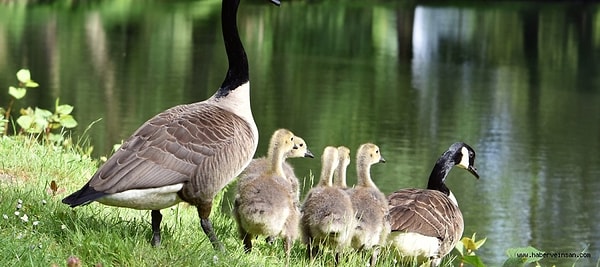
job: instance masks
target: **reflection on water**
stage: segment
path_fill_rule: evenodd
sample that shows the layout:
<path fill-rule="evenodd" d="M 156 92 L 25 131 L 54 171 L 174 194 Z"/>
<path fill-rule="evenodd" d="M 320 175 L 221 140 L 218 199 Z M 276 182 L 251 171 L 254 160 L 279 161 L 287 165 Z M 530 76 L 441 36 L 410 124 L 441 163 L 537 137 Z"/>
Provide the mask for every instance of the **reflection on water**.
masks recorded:
<path fill-rule="evenodd" d="M 458 199 L 465 217 L 465 236 L 474 233 L 489 239 L 480 254 L 489 266 L 501 266 L 507 248 L 531 245 L 548 252 L 590 252 L 593 259 L 579 259 L 578 265 L 594 264 L 600 255 L 600 198 L 594 193 L 600 190 L 600 90 L 597 68 L 600 39 L 599 13 L 587 5 L 505 3 L 455 7 L 368 5 L 356 1 L 343 4 L 291 2 L 276 8 L 257 2 L 242 4 L 239 17 L 240 31 L 250 60 L 253 109 L 262 137 L 257 155 L 266 154 L 267 139 L 275 129 L 285 126 L 304 138 L 317 156 L 325 145 L 346 145 L 355 149 L 363 142 L 377 142 L 388 163 L 372 168 L 374 180 L 387 193 L 403 187 L 423 187 L 436 158 L 453 142 L 460 140 L 471 144 L 476 150 L 480 181 L 461 170 L 450 172 L 448 183 Z M 99 2 L 70 8 L 48 6 L 30 8 L 0 6 L 0 86 L 14 84 L 14 74 L 20 67 L 28 67 L 42 87 L 30 91 L 24 104 L 51 107 L 55 98 L 73 105 L 82 132 L 91 121 L 102 118 L 89 133 L 97 156 L 107 154 L 113 144 L 128 136 L 149 117 L 171 106 L 206 99 L 216 90 L 224 76 L 226 61 L 220 33 L 219 0 L 194 2 L 143 1 L 143 5 L 125 1 Z M 292 159 L 299 177 L 319 172 L 319 160 Z M 544 259 L 545 264 L 572 264 L 576 259 Z M 0 94 L 0 103 L 7 103 L 6 95 Z M 351 166 L 350 178 L 356 173 Z"/>

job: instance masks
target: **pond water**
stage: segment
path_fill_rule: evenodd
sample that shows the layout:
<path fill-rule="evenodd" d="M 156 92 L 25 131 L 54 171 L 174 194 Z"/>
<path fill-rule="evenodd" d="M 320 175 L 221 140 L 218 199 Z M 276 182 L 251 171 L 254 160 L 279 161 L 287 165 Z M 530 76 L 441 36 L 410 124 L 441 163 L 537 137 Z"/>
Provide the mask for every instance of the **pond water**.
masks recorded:
<path fill-rule="evenodd" d="M 243 1 L 239 15 L 240 33 L 250 61 L 253 112 L 262 137 L 256 156 L 265 155 L 270 134 L 278 128 L 288 128 L 305 139 L 316 156 L 328 145 L 346 145 L 355 151 L 362 142 L 377 143 L 388 163 L 372 166 L 372 176 L 385 194 L 405 187 L 423 187 L 436 158 L 455 141 L 465 141 L 477 151 L 476 165 L 482 178 L 478 180 L 459 168 L 451 172 L 446 182 L 457 197 L 465 218 L 465 234 L 489 238 L 479 253 L 488 266 L 500 266 L 506 258 L 506 248 L 532 246 L 547 252 L 590 252 L 591 258 L 545 258 L 543 264 L 594 266 L 600 255 L 600 102 L 600 16 L 597 4 L 541 4 L 512 2 L 439 6 L 381 3 L 368 5 L 360 1 L 286 1 L 278 8 L 261 1 Z M 87 133 L 96 157 L 109 154 L 113 144 L 119 143 L 150 117 L 174 105 L 204 100 L 214 93 L 224 77 L 227 66 L 220 31 L 220 1 L 75 1 L 70 5 L 53 4 L 32 6 L 0 5 L 0 88 L 16 84 L 14 73 L 25 66 L 41 86 L 31 90 L 18 107 L 35 106 L 53 110 L 55 100 L 75 106 L 74 115 L 80 124 L 75 134 L 82 134 L 87 126 L 99 119 Z M 299 178 L 319 173 L 320 159 L 291 159 Z M 355 169 L 351 163 L 349 184 L 354 184 Z M 0 105 L 8 104 L 8 94 L 0 94 Z M 310 185 L 310 179 L 305 179 L 305 192 Z"/>

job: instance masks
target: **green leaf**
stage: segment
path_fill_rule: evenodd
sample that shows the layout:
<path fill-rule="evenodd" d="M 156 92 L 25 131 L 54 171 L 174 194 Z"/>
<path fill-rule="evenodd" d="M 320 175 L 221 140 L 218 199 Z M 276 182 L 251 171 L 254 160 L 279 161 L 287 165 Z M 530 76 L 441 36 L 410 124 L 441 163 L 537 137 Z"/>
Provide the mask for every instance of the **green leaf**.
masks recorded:
<path fill-rule="evenodd" d="M 33 127 L 29 129 L 29 132 L 34 133 L 42 133 L 48 126 L 48 122 L 46 119 L 38 117 L 37 116 L 34 122 Z"/>
<path fill-rule="evenodd" d="M 459 253 L 462 257 L 466 253 L 465 248 L 463 242 L 457 242 L 455 246 L 455 248 Z"/>
<path fill-rule="evenodd" d="M 60 116 L 60 123 L 63 127 L 68 128 L 73 128 L 77 126 L 78 124 L 76 120 L 70 115 Z"/>
<path fill-rule="evenodd" d="M 20 69 L 16 74 L 18 80 L 22 83 L 26 83 L 30 81 L 31 79 L 30 71 L 27 69 Z"/>
<path fill-rule="evenodd" d="M 26 89 L 24 88 L 17 88 L 10 86 L 9 89 L 9 94 L 15 98 L 15 99 L 19 99 L 23 98 L 26 94 Z"/>
<path fill-rule="evenodd" d="M 461 242 L 467 250 L 471 250 L 472 251 L 477 250 L 477 247 L 473 239 L 467 237 L 463 237 L 461 240 Z"/>
<path fill-rule="evenodd" d="M 23 129 L 27 130 L 28 129 L 30 128 L 34 120 L 33 117 L 25 115 L 21 115 L 17 120 L 18 125 Z"/>
<path fill-rule="evenodd" d="M 478 250 L 485 242 L 486 242 L 487 238 L 488 237 L 481 239 L 475 242 L 475 245 Z"/>
<path fill-rule="evenodd" d="M 40 86 L 39 85 L 38 83 L 33 81 L 34 80 L 30 80 L 24 83 L 26 87 L 32 88 Z"/>
<path fill-rule="evenodd" d="M 74 107 L 70 105 L 64 104 L 56 107 L 56 113 L 60 114 L 61 115 L 67 115 L 71 113 L 73 111 Z"/>
<path fill-rule="evenodd" d="M 474 255 L 470 255 L 472 256 L 464 256 L 462 259 L 463 262 L 471 265 L 477 267 L 485 267 L 485 265 L 478 256 Z"/>
<path fill-rule="evenodd" d="M 39 118 L 43 118 L 43 119 L 47 120 L 52 117 L 53 113 L 48 110 L 44 109 L 43 109 L 36 107 L 35 110 L 35 116 Z"/>

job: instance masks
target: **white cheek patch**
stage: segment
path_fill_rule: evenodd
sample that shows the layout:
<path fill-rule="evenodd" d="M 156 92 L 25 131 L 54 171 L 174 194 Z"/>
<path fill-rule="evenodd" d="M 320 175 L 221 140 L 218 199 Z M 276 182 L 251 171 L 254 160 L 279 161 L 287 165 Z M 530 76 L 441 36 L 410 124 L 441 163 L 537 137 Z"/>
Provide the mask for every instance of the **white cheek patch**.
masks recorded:
<path fill-rule="evenodd" d="M 461 150 L 461 160 L 458 166 L 464 168 L 464 169 L 468 169 L 470 164 L 469 155 L 469 151 L 466 147 L 462 147 Z"/>

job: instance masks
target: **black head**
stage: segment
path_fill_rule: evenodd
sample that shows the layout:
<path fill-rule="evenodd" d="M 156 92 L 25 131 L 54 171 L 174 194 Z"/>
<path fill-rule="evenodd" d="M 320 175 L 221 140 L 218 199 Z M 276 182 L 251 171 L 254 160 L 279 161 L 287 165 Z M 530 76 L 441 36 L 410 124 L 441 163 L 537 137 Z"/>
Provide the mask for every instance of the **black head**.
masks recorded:
<path fill-rule="evenodd" d="M 461 142 L 457 142 L 450 146 L 448 152 L 451 153 L 454 164 L 457 166 L 467 170 L 472 174 L 479 180 L 479 175 L 475 166 L 474 167 L 474 163 L 476 155 L 474 150 L 470 146 L 465 143 Z"/>

